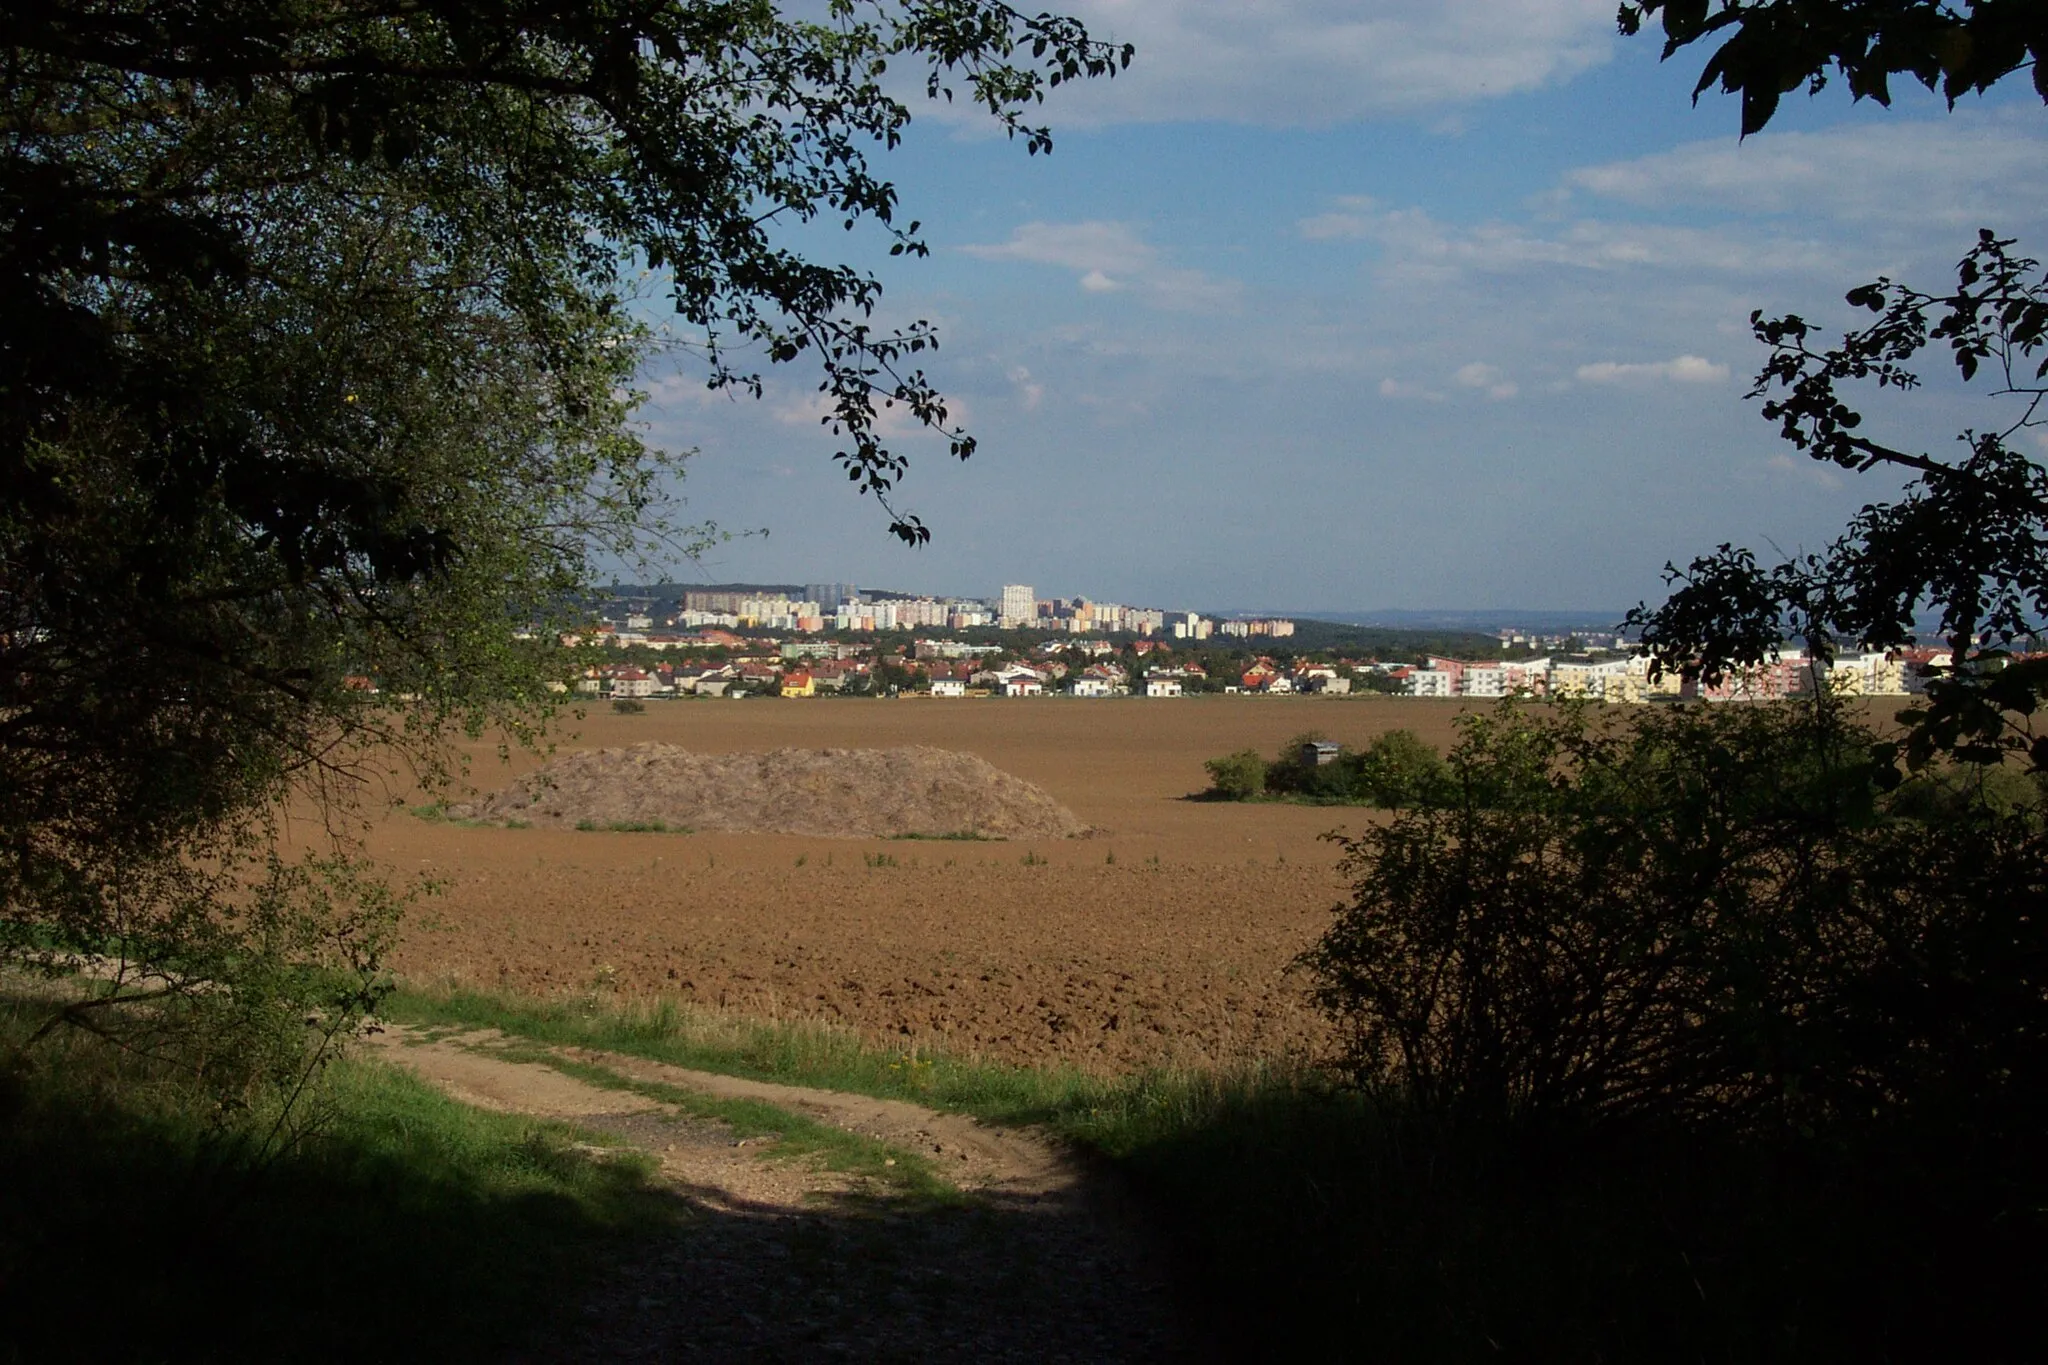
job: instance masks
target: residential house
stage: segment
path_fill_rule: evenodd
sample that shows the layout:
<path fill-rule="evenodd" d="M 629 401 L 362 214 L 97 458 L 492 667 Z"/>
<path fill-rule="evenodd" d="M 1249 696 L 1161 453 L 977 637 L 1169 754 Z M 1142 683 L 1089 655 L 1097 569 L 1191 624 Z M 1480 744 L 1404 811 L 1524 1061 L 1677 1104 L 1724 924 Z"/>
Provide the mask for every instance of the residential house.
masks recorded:
<path fill-rule="evenodd" d="M 651 673 L 636 667 L 625 667 L 610 671 L 611 695 L 616 698 L 643 698 L 655 695 L 662 688 L 659 682 Z"/>

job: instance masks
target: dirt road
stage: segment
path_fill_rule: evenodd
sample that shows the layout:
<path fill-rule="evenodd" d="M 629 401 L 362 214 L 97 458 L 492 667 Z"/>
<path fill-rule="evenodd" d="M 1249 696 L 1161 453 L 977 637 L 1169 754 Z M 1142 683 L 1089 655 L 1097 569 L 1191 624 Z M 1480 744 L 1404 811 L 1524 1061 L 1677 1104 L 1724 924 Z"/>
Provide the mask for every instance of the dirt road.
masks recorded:
<path fill-rule="evenodd" d="M 580 1328 L 519 1357 L 521 1365 L 634 1360 L 737 1362 L 833 1359 L 1004 1362 L 1148 1362 L 1198 1359 L 1171 1326 L 1176 1316 L 1158 1254 L 1115 1189 L 1067 1153 L 1029 1133 L 994 1129 L 908 1103 L 749 1081 L 579 1048 L 548 1055 L 573 1069 L 598 1067 L 612 1079 L 602 1086 L 558 1070 L 529 1047 L 487 1032 L 447 1035 L 393 1028 L 371 1038 L 374 1051 L 468 1104 L 578 1124 L 645 1150 L 659 1161 L 659 1178 L 688 1208 L 683 1227 L 616 1272 L 582 1308 Z M 729 1126 L 657 1097 L 678 1092 L 763 1103 L 870 1138 L 934 1168 L 959 1194 L 915 1197 L 778 1152 L 774 1138 L 739 1140 Z"/>

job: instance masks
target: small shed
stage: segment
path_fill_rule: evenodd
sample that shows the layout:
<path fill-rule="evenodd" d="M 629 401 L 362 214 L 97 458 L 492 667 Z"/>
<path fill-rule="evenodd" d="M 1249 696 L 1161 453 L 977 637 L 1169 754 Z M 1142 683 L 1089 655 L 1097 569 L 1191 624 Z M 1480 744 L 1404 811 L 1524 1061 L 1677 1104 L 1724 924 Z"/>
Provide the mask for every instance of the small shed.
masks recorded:
<path fill-rule="evenodd" d="M 1303 767 L 1314 767 L 1327 765 L 1335 762 L 1340 756 L 1340 746 L 1335 742 L 1320 740 L 1304 742 L 1300 750 L 1300 761 Z"/>

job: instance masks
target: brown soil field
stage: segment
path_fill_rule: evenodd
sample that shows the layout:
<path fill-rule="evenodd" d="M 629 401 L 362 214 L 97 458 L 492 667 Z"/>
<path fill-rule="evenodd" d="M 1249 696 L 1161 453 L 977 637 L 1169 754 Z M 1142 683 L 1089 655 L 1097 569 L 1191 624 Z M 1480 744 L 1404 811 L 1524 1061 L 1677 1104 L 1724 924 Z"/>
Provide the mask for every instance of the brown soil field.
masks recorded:
<path fill-rule="evenodd" d="M 370 851 L 398 869 L 432 876 L 443 888 L 414 911 L 394 965 L 412 980 L 540 992 L 664 995 L 752 1017 L 829 1020 L 874 1037 L 1010 1062 L 1067 1063 L 1106 1072 L 1313 1051 L 1324 1033 L 1289 962 L 1318 936 L 1344 891 L 1325 830 L 1360 828 L 1375 816 L 1366 810 L 1186 801 L 1206 784 L 1202 760 L 1249 746 L 1268 754 L 1309 729 L 1351 745 L 1404 726 L 1447 748 L 1459 704 L 1391 699 L 1213 697 L 1174 699 L 835 699 L 656 702 L 634 717 L 593 710 L 558 740 L 558 753 L 655 741 L 706 753 L 924 745 L 967 752 L 1042 788 L 1094 830 L 1089 838 L 997 841 L 867 840 L 764 834 L 611 832 L 433 823 L 397 808 L 372 831 Z M 502 762 L 478 745 L 470 782 L 479 794 L 499 790 L 540 764 L 533 755 Z"/>

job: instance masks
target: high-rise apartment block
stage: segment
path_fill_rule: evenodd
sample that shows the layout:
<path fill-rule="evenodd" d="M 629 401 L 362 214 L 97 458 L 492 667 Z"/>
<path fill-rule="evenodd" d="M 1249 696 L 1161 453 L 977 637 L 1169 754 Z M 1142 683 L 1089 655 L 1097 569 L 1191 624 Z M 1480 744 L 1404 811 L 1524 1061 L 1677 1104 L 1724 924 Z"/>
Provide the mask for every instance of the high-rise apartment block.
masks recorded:
<path fill-rule="evenodd" d="M 1028 585 L 1006 585 L 1002 588 L 1000 623 L 1005 628 L 1027 626 L 1036 621 L 1037 605 L 1032 587 Z"/>
<path fill-rule="evenodd" d="M 806 598 L 817 602 L 822 610 L 828 613 L 836 611 L 842 604 L 859 599 L 859 591 L 856 585 L 849 583 L 822 583 L 805 585 L 804 592 Z"/>

